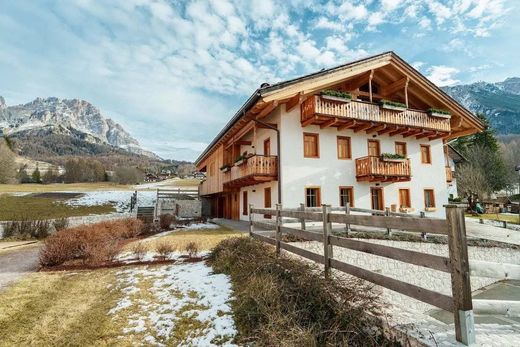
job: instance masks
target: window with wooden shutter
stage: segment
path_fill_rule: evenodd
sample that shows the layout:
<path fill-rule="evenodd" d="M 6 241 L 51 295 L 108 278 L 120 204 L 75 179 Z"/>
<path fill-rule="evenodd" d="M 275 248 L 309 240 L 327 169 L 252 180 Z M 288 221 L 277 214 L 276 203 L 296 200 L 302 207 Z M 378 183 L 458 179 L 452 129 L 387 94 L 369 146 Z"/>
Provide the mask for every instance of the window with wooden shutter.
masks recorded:
<path fill-rule="evenodd" d="M 264 189 L 264 207 L 267 208 L 271 208 L 271 188 L 269 187 L 265 188 Z M 269 219 L 271 219 L 271 215 L 264 215 L 264 218 Z"/>
<path fill-rule="evenodd" d="M 411 208 L 410 190 L 408 189 L 399 189 L 399 207 L 402 208 Z"/>
<path fill-rule="evenodd" d="M 248 196 L 247 191 L 243 191 L 243 212 L 242 210 L 243 215 L 248 215 Z"/>
<path fill-rule="evenodd" d="M 380 156 L 380 145 L 378 140 L 368 140 L 368 156 Z"/>
<path fill-rule="evenodd" d="M 319 156 L 319 136 L 318 134 L 310 133 L 304 133 L 304 157 L 307 158 L 318 158 Z"/>
<path fill-rule="evenodd" d="M 395 153 L 400 155 L 404 157 L 408 156 L 407 155 L 407 144 L 404 142 L 395 142 Z"/>
<path fill-rule="evenodd" d="M 354 207 L 353 187 L 341 187 L 339 188 L 340 200 L 340 206 L 343 207 L 347 206 L 347 203 L 350 207 Z"/>
<path fill-rule="evenodd" d="M 432 189 L 425 189 L 424 191 L 424 195 L 425 207 L 428 208 L 434 208 L 435 206 L 435 201 L 434 190 Z"/>
<path fill-rule="evenodd" d="M 337 151 L 338 159 L 350 159 L 352 158 L 351 151 L 351 141 L 350 137 L 341 136 L 337 136 Z"/>
<path fill-rule="evenodd" d="M 428 145 L 420 145 L 421 153 L 421 163 L 427 164 L 431 164 L 431 157 L 430 146 Z"/>
<path fill-rule="evenodd" d="M 306 200 L 306 207 L 319 207 L 321 204 L 320 188 L 316 187 L 305 188 Z"/>

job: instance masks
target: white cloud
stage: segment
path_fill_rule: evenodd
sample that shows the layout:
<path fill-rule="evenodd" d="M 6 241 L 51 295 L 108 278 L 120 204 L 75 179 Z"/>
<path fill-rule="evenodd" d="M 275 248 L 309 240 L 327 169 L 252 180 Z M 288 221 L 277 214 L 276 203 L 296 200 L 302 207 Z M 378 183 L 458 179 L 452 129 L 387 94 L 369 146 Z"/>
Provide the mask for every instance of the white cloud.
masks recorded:
<path fill-rule="evenodd" d="M 336 22 L 332 21 L 325 17 L 320 17 L 316 23 L 314 28 L 327 29 L 339 31 L 344 30 L 345 26 L 339 22 Z"/>
<path fill-rule="evenodd" d="M 343 20 L 360 20 L 365 18 L 368 16 L 368 12 L 363 4 L 355 5 L 350 2 L 344 2 L 342 5 L 334 9 L 335 13 L 333 14 L 339 14 L 339 17 Z"/>
<path fill-rule="evenodd" d="M 455 75 L 460 71 L 456 68 L 442 65 L 434 66 L 429 68 L 427 78 L 435 84 L 439 86 L 447 86 L 455 84 L 461 81 L 455 78 L 454 74 Z"/>

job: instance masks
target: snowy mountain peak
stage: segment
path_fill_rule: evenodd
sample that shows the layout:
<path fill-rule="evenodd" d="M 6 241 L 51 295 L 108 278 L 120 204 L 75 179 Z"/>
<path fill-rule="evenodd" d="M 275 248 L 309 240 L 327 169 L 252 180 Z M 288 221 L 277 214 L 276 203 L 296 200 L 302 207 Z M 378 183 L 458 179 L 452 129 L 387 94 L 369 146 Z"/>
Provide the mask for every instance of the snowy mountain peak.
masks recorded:
<path fill-rule="evenodd" d="M 80 133 L 88 135 L 84 137 L 96 143 L 102 143 L 121 148 L 137 154 L 141 154 L 157 158 L 156 155 L 141 148 L 137 140 L 132 137 L 122 126 L 110 119 L 103 116 L 98 108 L 85 100 L 73 99 L 60 99 L 56 97 L 41 98 L 39 97 L 26 104 L 13 106 L 5 106 L 5 100 L 0 97 L 0 128 L 4 128 L 8 134 L 31 131 L 38 131 L 44 128 L 59 131 L 66 129 L 73 130 L 74 134 Z"/>

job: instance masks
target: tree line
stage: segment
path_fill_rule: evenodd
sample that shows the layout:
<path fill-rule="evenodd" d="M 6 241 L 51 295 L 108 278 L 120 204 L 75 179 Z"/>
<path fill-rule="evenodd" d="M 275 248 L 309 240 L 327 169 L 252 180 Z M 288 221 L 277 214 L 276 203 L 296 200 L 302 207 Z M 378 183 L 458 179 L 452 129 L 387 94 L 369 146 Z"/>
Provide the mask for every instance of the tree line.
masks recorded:
<path fill-rule="evenodd" d="M 494 131 L 489 125 L 487 118 L 481 114 L 477 114 L 477 117 L 485 124 L 486 128 L 484 132 L 464 137 L 459 138 L 452 143 L 452 146 L 464 156 L 465 161 L 457 166 L 456 172 L 457 186 L 459 195 L 466 198 L 476 198 L 481 199 L 490 197 L 492 193 L 505 190 L 511 196 L 518 183 L 518 172 L 515 171 L 515 166 L 520 164 L 520 137 L 512 138 L 507 141 L 500 143 L 497 139 Z"/>

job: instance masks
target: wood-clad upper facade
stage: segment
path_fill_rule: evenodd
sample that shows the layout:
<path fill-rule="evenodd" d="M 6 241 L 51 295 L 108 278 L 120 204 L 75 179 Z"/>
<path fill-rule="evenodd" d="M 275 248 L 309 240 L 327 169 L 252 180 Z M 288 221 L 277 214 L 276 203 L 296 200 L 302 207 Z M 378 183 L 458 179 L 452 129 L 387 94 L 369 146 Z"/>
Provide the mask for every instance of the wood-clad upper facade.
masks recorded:
<path fill-rule="evenodd" d="M 237 219 L 241 210 L 239 206 L 247 197 L 240 189 L 247 186 L 257 186 L 279 180 L 281 167 L 285 162 L 278 153 L 290 152 L 288 131 L 301 131 L 302 158 L 319 158 L 321 146 L 318 133 L 325 132 L 331 136 L 331 129 L 337 133 L 337 159 L 355 162 L 355 181 L 360 182 L 408 182 L 413 175 L 410 160 L 385 160 L 380 154 L 378 137 L 395 138 L 395 153 L 406 151 L 409 140 L 419 141 L 424 146 L 475 133 L 483 130 L 483 125 L 476 117 L 437 87 L 394 53 L 385 53 L 273 85 L 263 85 L 252 95 L 196 161 L 197 168 L 206 173 L 206 180 L 200 185 L 201 194 L 215 197 L 215 214 Z M 350 133 L 359 140 L 361 134 L 368 142 L 366 155 L 352 158 L 351 139 Z M 347 102 L 323 94 L 324 90 L 350 94 L 352 99 Z M 298 112 L 299 127 L 284 119 Z M 431 109 L 445 110 L 448 114 L 434 114 Z M 404 197 L 405 189 L 399 193 Z M 442 172 L 447 173 L 443 165 Z"/>

